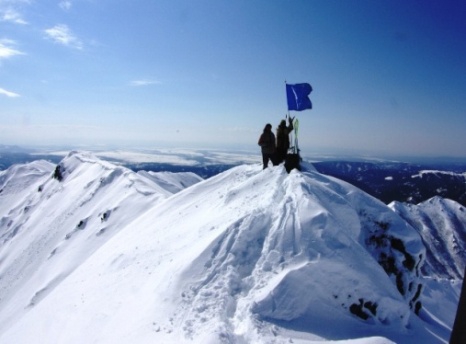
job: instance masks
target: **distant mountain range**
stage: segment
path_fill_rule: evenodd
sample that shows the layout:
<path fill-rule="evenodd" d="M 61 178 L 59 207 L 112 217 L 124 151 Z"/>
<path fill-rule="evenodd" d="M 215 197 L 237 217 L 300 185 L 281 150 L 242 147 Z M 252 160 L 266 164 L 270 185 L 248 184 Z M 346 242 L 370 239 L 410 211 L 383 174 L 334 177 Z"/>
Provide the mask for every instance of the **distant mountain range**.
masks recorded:
<path fill-rule="evenodd" d="M 453 200 L 466 207 L 466 160 L 454 159 L 427 159 L 411 162 L 399 162 L 380 159 L 370 161 L 361 159 L 335 158 L 324 158 L 320 161 L 312 161 L 313 166 L 321 173 L 336 177 L 354 185 L 387 204 L 393 201 L 405 202 L 415 204 L 425 201 L 435 196 Z M 101 157 L 103 159 L 120 164 L 134 171 L 171 172 L 192 172 L 205 179 L 216 175 L 244 162 L 240 158 L 236 163 L 234 160 L 227 163 L 210 158 L 206 158 L 204 154 L 199 154 L 199 156 L 192 158 L 199 163 L 193 164 L 185 164 L 162 162 L 135 162 L 130 160 Z M 25 163 L 41 159 L 55 163 L 59 163 L 66 153 L 66 151 L 61 155 L 40 152 L 15 146 L 0 145 L 0 171 L 5 169 L 14 164 Z"/>
<path fill-rule="evenodd" d="M 313 164 L 319 172 L 344 180 L 358 187 L 387 204 L 393 201 L 406 202 L 416 204 L 436 196 L 453 200 L 466 207 L 466 165 L 461 164 L 407 163 L 385 162 L 329 161 L 327 162 L 317 162 Z"/>

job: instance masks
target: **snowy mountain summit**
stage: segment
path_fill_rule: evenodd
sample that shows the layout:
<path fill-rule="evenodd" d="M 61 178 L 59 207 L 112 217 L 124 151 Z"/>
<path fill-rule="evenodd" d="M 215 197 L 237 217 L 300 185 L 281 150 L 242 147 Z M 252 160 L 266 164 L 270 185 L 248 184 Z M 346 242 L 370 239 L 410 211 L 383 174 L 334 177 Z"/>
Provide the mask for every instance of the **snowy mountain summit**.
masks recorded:
<path fill-rule="evenodd" d="M 88 153 L 72 152 L 57 166 L 42 161 L 16 166 L 0 173 L 0 343 L 52 343 L 312 343 L 330 340 L 355 343 L 440 343 L 448 341 L 458 298 L 460 275 L 455 282 L 434 280 L 422 274 L 439 268 L 429 266 L 430 250 L 413 221 L 407 221 L 391 208 L 347 183 L 318 173 L 309 165 L 301 172 L 294 169 L 289 175 L 281 165 L 263 170 L 260 164 L 239 166 L 205 180 L 190 174 L 160 174 L 136 173 L 100 160 Z M 442 308 L 437 304 L 439 297 L 443 298 Z"/>

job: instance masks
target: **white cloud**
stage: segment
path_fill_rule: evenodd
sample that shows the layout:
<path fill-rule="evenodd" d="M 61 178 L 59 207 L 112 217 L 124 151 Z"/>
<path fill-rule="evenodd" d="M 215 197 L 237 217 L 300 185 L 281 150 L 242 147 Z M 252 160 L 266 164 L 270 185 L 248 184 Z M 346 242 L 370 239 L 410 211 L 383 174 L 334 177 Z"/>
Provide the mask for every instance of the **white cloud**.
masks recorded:
<path fill-rule="evenodd" d="M 8 39 L 1 39 L 0 42 L 0 59 L 4 58 L 8 58 L 17 55 L 21 55 L 25 54 L 20 51 L 13 48 L 12 46 L 15 45 L 15 41 Z"/>
<path fill-rule="evenodd" d="M 24 25 L 29 23 L 25 19 L 24 21 L 22 14 L 18 10 L 18 9 L 31 4 L 32 0 L 0 0 L 0 22 L 11 22 L 11 23 Z"/>
<path fill-rule="evenodd" d="M 72 6 L 72 2 L 68 0 L 64 0 L 59 3 L 59 7 L 66 11 L 69 11 L 70 10 Z"/>
<path fill-rule="evenodd" d="M 161 84 L 160 83 L 159 81 L 144 79 L 140 79 L 142 80 L 134 80 L 130 82 L 130 85 L 133 86 L 137 87 L 141 86 L 145 86 L 157 84 Z"/>
<path fill-rule="evenodd" d="M 2 88 L 0 88 L 0 95 L 4 95 L 11 98 L 20 97 L 20 95 L 16 93 L 9 91 L 6 90 Z"/>
<path fill-rule="evenodd" d="M 22 17 L 20 13 L 19 14 L 16 10 L 9 8 L 4 10 L 0 10 L 0 21 L 11 22 L 17 24 L 25 25 L 28 24 Z"/>
<path fill-rule="evenodd" d="M 45 32 L 49 38 L 58 43 L 66 46 L 71 47 L 78 49 L 83 49 L 83 44 L 71 31 L 66 24 L 60 24 L 45 30 Z"/>

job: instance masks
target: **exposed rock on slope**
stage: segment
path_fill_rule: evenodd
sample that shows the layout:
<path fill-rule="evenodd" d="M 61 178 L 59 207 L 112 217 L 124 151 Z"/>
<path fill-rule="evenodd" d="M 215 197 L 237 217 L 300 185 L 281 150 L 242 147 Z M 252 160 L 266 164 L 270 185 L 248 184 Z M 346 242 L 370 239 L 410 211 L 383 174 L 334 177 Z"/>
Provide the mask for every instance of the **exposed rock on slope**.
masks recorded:
<path fill-rule="evenodd" d="M 424 243 L 427 248 L 426 264 L 422 267 L 423 274 L 427 276 L 454 279 L 463 279 L 463 276 L 466 264 L 466 210 L 462 205 L 454 201 L 438 197 L 434 197 L 429 200 L 416 205 L 407 204 L 396 202 L 391 202 L 390 207 L 415 228 L 420 234 Z"/>

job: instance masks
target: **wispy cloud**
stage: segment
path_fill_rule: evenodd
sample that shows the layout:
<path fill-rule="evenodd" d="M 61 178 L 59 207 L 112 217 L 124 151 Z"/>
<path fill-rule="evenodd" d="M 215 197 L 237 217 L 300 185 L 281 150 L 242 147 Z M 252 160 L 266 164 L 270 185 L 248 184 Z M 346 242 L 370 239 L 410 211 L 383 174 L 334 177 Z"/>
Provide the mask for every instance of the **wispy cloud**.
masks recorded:
<path fill-rule="evenodd" d="M 12 98 L 20 97 L 20 95 L 16 93 L 9 91 L 6 90 L 2 88 L 0 88 L 0 95 L 2 95 Z"/>
<path fill-rule="evenodd" d="M 141 79 L 139 80 L 134 80 L 130 82 L 130 85 L 136 87 L 147 86 L 156 84 L 160 84 L 161 82 L 154 80 L 145 79 Z"/>
<path fill-rule="evenodd" d="M 16 55 L 23 55 L 24 53 L 18 50 L 13 47 L 16 43 L 15 41 L 8 39 L 0 39 L 0 59 L 2 59 L 9 58 Z"/>
<path fill-rule="evenodd" d="M 6 8 L 8 9 L 0 9 L 0 21 L 9 22 L 17 24 L 24 25 L 28 24 L 28 22 L 23 19 L 20 13 L 15 10 L 11 8 Z M 1 0 L 0 3 L 1 5 Z"/>
<path fill-rule="evenodd" d="M 23 18 L 23 16 L 20 11 L 24 6 L 28 6 L 35 0 L 0 0 L 0 22 L 8 22 L 16 24 L 25 25 L 29 23 Z"/>
<path fill-rule="evenodd" d="M 83 49 L 83 44 L 71 31 L 66 24 L 60 24 L 45 30 L 47 37 L 58 43 L 68 47 L 79 49 Z"/>
<path fill-rule="evenodd" d="M 72 2 L 68 0 L 64 0 L 59 3 L 59 7 L 66 11 L 69 11 L 70 10 L 72 6 Z"/>

